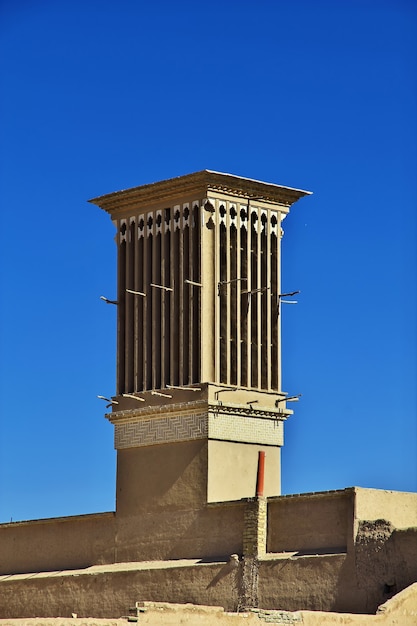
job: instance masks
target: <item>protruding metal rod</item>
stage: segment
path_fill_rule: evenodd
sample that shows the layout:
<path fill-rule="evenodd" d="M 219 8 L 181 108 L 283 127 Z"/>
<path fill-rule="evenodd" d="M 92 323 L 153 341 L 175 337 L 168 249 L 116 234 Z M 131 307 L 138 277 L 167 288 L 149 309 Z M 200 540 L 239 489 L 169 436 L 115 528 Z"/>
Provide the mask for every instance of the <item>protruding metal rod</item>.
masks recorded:
<path fill-rule="evenodd" d="M 120 303 L 116 300 L 111 300 L 106 297 L 102 295 L 100 298 L 102 300 L 108 304 L 118 305 Z"/>
<path fill-rule="evenodd" d="M 286 293 L 282 293 L 278 295 L 279 298 L 286 297 L 294 296 L 295 295 L 301 293 L 299 289 L 298 291 L 290 292 Z"/>
<path fill-rule="evenodd" d="M 247 282 L 247 278 L 243 277 L 239 277 L 229 280 L 225 280 L 218 282 L 218 294 L 220 297 L 220 291 L 223 286 L 228 285 L 235 282 L 241 282 L 239 281 L 246 282 Z"/>
<path fill-rule="evenodd" d="M 146 297 L 146 293 L 138 291 L 135 291 L 130 289 L 126 289 L 126 292 L 136 295 L 143 296 L 141 297 Z"/>
<path fill-rule="evenodd" d="M 130 398 L 138 401 L 145 402 L 145 399 L 139 396 L 136 396 L 132 394 L 125 393 L 121 396 L 125 398 Z"/>
<path fill-rule="evenodd" d="M 168 384 L 165 386 L 169 389 L 175 389 L 180 390 L 198 392 L 196 391 L 201 391 L 201 387 L 194 387 L 180 386 L 170 385 Z"/>
<path fill-rule="evenodd" d="M 111 404 L 116 404 L 117 406 L 118 402 L 117 401 L 106 397 L 101 395 L 97 395 L 97 398 L 104 400 L 107 402 L 109 402 Z"/>
<path fill-rule="evenodd" d="M 162 289 L 163 290 L 172 292 L 173 290 L 173 288 L 165 286 L 152 283 L 150 283 L 150 286 L 156 288 Z"/>
<path fill-rule="evenodd" d="M 285 396 L 280 398 L 275 401 L 275 406 L 278 407 L 281 402 L 292 402 L 299 401 L 299 400 L 302 395 L 303 394 L 296 394 L 298 395 L 290 396 L 291 397 Z"/>
<path fill-rule="evenodd" d="M 258 456 L 257 480 L 256 491 L 256 497 L 263 497 L 264 493 L 264 484 L 265 462 L 265 451 L 259 451 Z"/>
<path fill-rule="evenodd" d="M 114 405 L 118 405 L 119 403 L 115 400 L 106 397 L 101 395 L 97 395 L 97 398 L 104 400 L 109 403 L 107 405 L 106 403 L 106 408 L 108 408 Z"/>
<path fill-rule="evenodd" d="M 251 290 L 242 290 L 241 294 L 250 295 L 256 293 L 265 291 L 270 289 L 270 286 L 264 286 L 266 287 L 262 287 Z"/>
<path fill-rule="evenodd" d="M 158 391 L 152 390 L 151 391 L 151 395 L 154 395 L 162 397 L 172 398 L 172 395 L 166 394 Z"/>
<path fill-rule="evenodd" d="M 297 301 L 292 301 L 284 300 L 281 298 L 286 297 L 290 297 L 295 295 L 301 293 L 300 290 L 298 290 L 293 292 L 283 293 L 277 295 L 277 315 L 281 314 L 280 313 L 280 303 L 296 304 L 299 302 Z"/>
<path fill-rule="evenodd" d="M 183 281 L 187 284 L 188 284 L 199 287 L 203 287 L 202 283 L 197 282 L 187 279 L 186 279 Z"/>

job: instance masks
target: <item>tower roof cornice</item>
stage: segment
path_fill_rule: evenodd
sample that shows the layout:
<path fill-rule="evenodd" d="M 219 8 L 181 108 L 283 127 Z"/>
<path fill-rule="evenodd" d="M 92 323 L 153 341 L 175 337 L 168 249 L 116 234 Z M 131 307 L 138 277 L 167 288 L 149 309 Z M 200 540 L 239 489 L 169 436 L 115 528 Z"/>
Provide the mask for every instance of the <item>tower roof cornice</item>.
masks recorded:
<path fill-rule="evenodd" d="M 215 191 L 235 197 L 259 199 L 286 207 L 289 207 L 301 198 L 312 193 L 308 191 L 282 186 L 276 184 L 263 182 L 230 174 L 207 170 L 197 172 L 182 176 L 115 192 L 94 198 L 88 201 L 98 206 L 112 215 L 136 207 L 146 206 L 163 201 L 186 195 L 194 195 L 198 198 L 206 196 Z"/>

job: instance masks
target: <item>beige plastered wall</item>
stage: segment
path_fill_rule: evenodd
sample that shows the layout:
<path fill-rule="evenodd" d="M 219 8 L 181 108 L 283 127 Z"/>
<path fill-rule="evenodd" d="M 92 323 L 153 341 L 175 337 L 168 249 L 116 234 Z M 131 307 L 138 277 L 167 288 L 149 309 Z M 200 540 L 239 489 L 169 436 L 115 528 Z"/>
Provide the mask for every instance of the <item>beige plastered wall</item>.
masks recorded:
<path fill-rule="evenodd" d="M 140 614 L 140 623 L 152 626 L 176 626 L 180 623 L 186 626 L 211 626 L 215 623 L 223 626 L 257 625 L 261 624 L 259 616 L 264 617 L 264 622 L 271 621 L 275 618 L 275 622 L 294 624 L 300 623 L 306 626 L 336 626 L 344 624 L 355 626 L 415 626 L 417 609 L 417 584 L 413 584 L 380 607 L 377 615 L 362 615 L 342 614 L 333 612 L 311 611 L 283 612 L 276 614 L 269 612 L 242 612 L 236 613 L 224 612 L 223 607 L 170 604 L 165 602 L 161 603 L 142 602 L 144 612 Z M 82 618 L 37 618 L 21 620 L 17 619 L 0 620 L 0 626 L 125 626 L 126 619 Z"/>
<path fill-rule="evenodd" d="M 228 610 L 237 610 L 238 595 L 235 572 L 230 571 L 221 577 L 221 584 L 216 584 L 215 579 L 226 563 L 207 563 L 165 562 L 160 564 L 150 563 L 129 567 L 125 565 L 109 567 L 96 567 L 86 571 L 60 572 L 47 576 L 15 577 L 0 581 L 0 617 L 29 617 L 39 615 L 50 617 L 58 616 L 69 617 L 74 613 L 81 617 L 119 617 L 127 614 L 130 607 L 140 600 L 165 601 L 223 606 Z"/>
<path fill-rule="evenodd" d="M 396 529 L 403 529 L 413 527 L 417 527 L 417 494 L 408 492 L 399 492 L 383 490 L 370 489 L 355 487 L 355 520 L 370 520 L 385 519 L 391 522 Z"/>
<path fill-rule="evenodd" d="M 114 513 L 97 514 L 23 522 L 18 522 L 0 525 L 0 574 L 9 574 L 21 572 L 31 572 L 50 571 L 56 569 L 73 569 L 96 564 L 113 563 L 115 554 L 114 549 L 115 517 Z"/>
<path fill-rule="evenodd" d="M 352 536 L 354 489 L 347 489 L 342 491 L 317 493 L 313 494 L 300 494 L 293 496 L 286 496 L 268 499 L 268 525 L 267 552 L 317 551 L 321 552 L 346 551 Z"/>
<path fill-rule="evenodd" d="M 208 475 L 207 494 L 208 502 L 226 501 L 250 497 L 254 497 L 256 493 L 256 487 L 258 456 L 260 451 L 265 451 L 265 474 L 264 493 L 266 497 L 279 495 L 281 490 L 280 461 L 280 448 L 276 447 L 224 441 L 208 440 Z"/>
<path fill-rule="evenodd" d="M 260 561 L 259 572 L 259 606 L 265 608 L 285 609 L 290 611 L 302 609 L 322 610 L 327 611 L 337 609 L 340 592 L 339 581 L 342 574 L 346 558 L 346 554 L 337 554 L 321 556 L 307 556 L 283 558 L 275 558 L 269 557 Z"/>
<path fill-rule="evenodd" d="M 114 564 L 107 566 L 97 566 L 83 570 L 0 577 L 0 617 L 61 616 L 69 616 L 75 612 L 81 617 L 118 617 L 127 613 L 127 609 L 137 601 L 158 601 L 217 605 L 235 611 L 240 605 L 239 587 L 242 571 L 242 562 L 238 568 L 230 568 L 230 562 L 188 561 L 174 561 Z M 368 609 L 366 598 L 373 585 L 359 590 L 355 579 L 346 570 L 348 556 L 344 554 L 278 557 L 270 555 L 259 562 L 259 575 L 258 606 L 265 609 L 286 610 L 314 610 L 352 612 L 373 612 L 388 598 L 380 595 L 378 602 Z"/>
<path fill-rule="evenodd" d="M 228 555 L 234 552 L 242 553 L 244 503 L 238 502 L 207 506 L 208 440 L 192 441 L 118 450 L 117 481 L 116 562 L 140 560 L 209 557 Z"/>

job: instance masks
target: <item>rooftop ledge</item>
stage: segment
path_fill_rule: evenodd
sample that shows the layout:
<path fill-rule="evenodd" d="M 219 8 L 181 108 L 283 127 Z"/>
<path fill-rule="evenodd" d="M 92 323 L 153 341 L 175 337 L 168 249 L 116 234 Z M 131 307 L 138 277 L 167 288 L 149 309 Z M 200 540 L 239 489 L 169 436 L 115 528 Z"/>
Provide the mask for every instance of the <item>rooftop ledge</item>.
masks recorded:
<path fill-rule="evenodd" d="M 219 191 L 232 196 L 248 199 L 253 198 L 288 207 L 304 196 L 311 195 L 312 192 L 251 179 L 230 174 L 207 170 L 202 171 L 115 192 L 90 199 L 89 202 L 98 206 L 111 214 L 120 210 L 143 206 L 185 195 L 196 195 L 198 200 L 207 195 L 212 191 Z"/>

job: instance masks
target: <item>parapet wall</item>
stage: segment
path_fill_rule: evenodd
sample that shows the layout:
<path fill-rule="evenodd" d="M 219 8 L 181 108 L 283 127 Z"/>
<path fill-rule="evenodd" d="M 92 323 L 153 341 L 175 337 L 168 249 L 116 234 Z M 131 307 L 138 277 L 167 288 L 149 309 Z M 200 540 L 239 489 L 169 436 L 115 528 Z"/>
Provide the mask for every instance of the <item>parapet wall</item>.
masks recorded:
<path fill-rule="evenodd" d="M 349 542 L 353 535 L 354 502 L 355 494 L 354 488 L 349 488 L 342 491 L 302 494 L 272 498 L 268 498 L 268 527 L 267 552 L 304 552 L 308 551 L 319 552 L 346 552 Z"/>
<path fill-rule="evenodd" d="M 124 562 L 154 560 L 206 558 L 224 557 L 234 553 L 242 554 L 244 515 L 244 502 L 212 504 L 200 509 L 175 510 L 144 513 L 140 518 L 135 516 L 117 518 L 116 553 L 116 562 Z"/>
<path fill-rule="evenodd" d="M 136 516 L 118 516 L 114 513 L 109 513 L 13 523 L 0 525 L 0 575 L 86 568 L 91 566 L 124 562 L 158 560 L 226 557 L 232 553 L 242 554 L 244 515 L 244 502 L 235 502 L 208 506 L 202 509 L 192 509 L 144 513 L 140 518 Z"/>
<path fill-rule="evenodd" d="M 126 512 L 106 513 L 5 524 L 0 525 L 0 574 L 7 574 L 76 569 L 95 565 L 137 561 L 226 557 L 232 553 L 243 554 L 244 519 L 246 500 L 216 504 L 181 507 L 181 503 L 168 509 L 151 506 Z M 266 553 L 293 552 L 319 554 L 348 552 L 353 550 L 361 520 L 387 519 L 396 530 L 417 526 L 417 494 L 357 488 L 348 488 L 344 490 L 268 498 Z"/>
<path fill-rule="evenodd" d="M 417 494 L 408 492 L 398 492 L 394 491 L 370 489 L 355 487 L 355 520 L 373 520 L 384 519 L 389 520 L 396 529 L 404 529 L 413 527 L 417 527 Z"/>
<path fill-rule="evenodd" d="M 114 562 L 115 513 L 110 512 L 98 514 L 9 523 L 0 525 L 0 574 L 8 574 L 73 569 Z"/>

